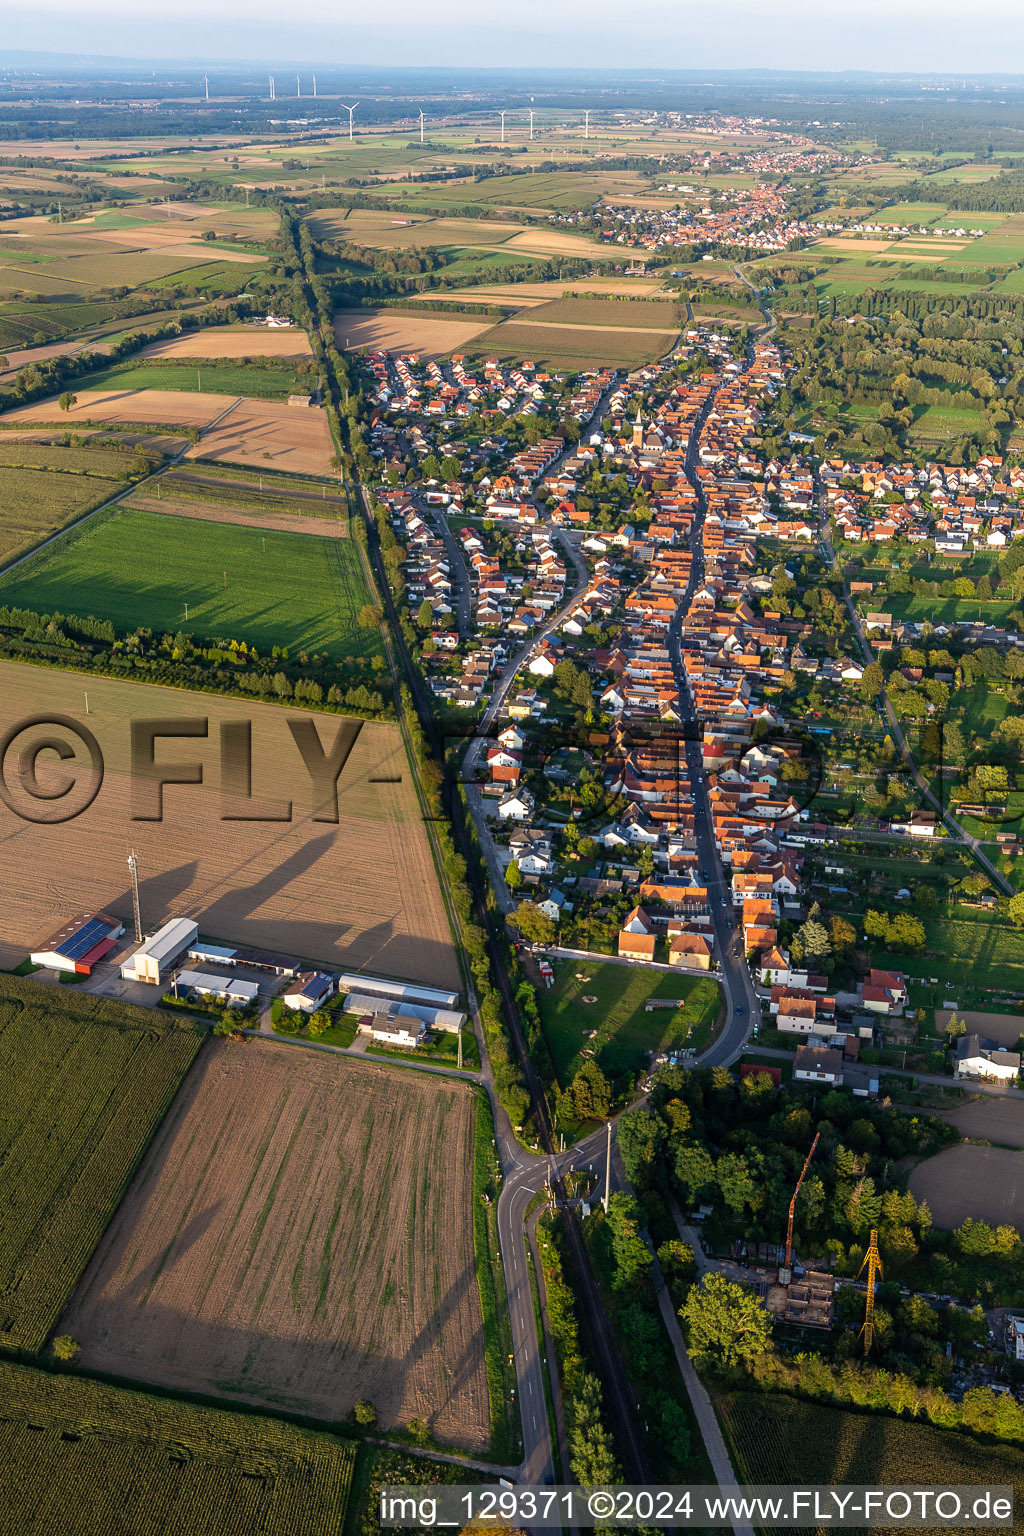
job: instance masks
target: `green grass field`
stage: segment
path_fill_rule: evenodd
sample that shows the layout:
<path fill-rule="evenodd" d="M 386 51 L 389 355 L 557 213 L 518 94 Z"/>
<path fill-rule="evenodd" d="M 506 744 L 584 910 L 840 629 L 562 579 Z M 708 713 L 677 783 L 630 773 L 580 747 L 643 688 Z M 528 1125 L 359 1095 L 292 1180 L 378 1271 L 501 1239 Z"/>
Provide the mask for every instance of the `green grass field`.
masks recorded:
<path fill-rule="evenodd" d="M 170 362 L 154 358 L 120 364 L 90 375 L 82 386 L 94 390 L 143 389 L 195 392 L 200 385 L 203 392 L 261 398 L 284 398 L 293 393 L 310 393 L 311 385 L 309 378 L 301 378 L 294 366 L 285 362 L 272 366 L 251 366 L 229 360 Z"/>
<path fill-rule="evenodd" d="M 204 1033 L 196 1024 L 71 989 L 60 989 L 0 973 L 0 1184 L 4 1191 L 4 1215 L 0 1230 L 0 1344 L 37 1352 L 45 1342 L 199 1047 Z"/>
<path fill-rule="evenodd" d="M 0 1390 L 5 1408 L 0 1423 L 0 1529 L 23 1536 L 55 1536 L 59 1533 L 131 1532 L 133 1536 L 186 1536 L 292 1536 L 297 1531 L 342 1532 L 357 1451 L 354 1444 L 261 1415 L 238 1413 L 153 1395 L 74 1376 L 58 1376 L 6 1361 L 0 1363 Z"/>
<path fill-rule="evenodd" d="M 39 553 L 0 582 L 0 601 L 42 612 L 59 612 L 110 619 L 118 630 L 131 630 L 143 624 L 159 631 L 185 631 L 198 639 L 243 639 L 268 655 L 273 645 L 324 652 L 336 658 L 373 653 L 379 643 L 374 633 L 358 627 L 358 613 L 368 599 L 354 542 L 173 517 L 144 511 L 116 509 L 98 516 Z"/>
<path fill-rule="evenodd" d="M 561 1086 L 567 1086 L 581 1063 L 583 1050 L 592 1050 L 601 1069 L 612 1076 L 647 1067 L 650 1053 L 687 1045 L 700 1050 L 706 1043 L 719 1011 L 719 987 L 714 980 L 595 961 L 554 961 L 555 985 L 549 989 L 539 985 L 537 994 L 543 1028 Z M 643 1006 L 649 998 L 680 999 L 680 1010 L 660 1009 L 647 1014 Z M 584 1003 L 583 997 L 596 997 L 595 1003 Z M 591 1030 L 597 1030 L 596 1038 L 588 1038 Z"/>

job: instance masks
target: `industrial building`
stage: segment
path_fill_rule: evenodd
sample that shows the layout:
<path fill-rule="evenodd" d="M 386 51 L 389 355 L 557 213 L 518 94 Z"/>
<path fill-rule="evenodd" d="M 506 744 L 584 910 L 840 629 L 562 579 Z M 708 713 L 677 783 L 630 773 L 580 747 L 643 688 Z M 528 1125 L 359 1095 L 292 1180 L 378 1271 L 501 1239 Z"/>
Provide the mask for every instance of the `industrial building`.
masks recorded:
<path fill-rule="evenodd" d="M 353 992 L 387 998 L 394 1001 L 418 1003 L 439 1008 L 454 1008 L 459 1000 L 458 992 L 445 991 L 358 973 L 346 973 L 339 978 L 339 992 Z"/>
<path fill-rule="evenodd" d="M 190 920 L 178 918 L 169 920 L 154 934 L 145 940 L 121 967 L 121 978 L 159 986 L 165 985 L 181 957 L 198 936 L 198 925 Z"/>
<path fill-rule="evenodd" d="M 33 964 L 71 974 L 90 976 L 92 967 L 112 951 L 125 928 L 120 921 L 104 913 L 84 913 L 72 920 L 40 946 L 30 957 Z"/>
<path fill-rule="evenodd" d="M 259 990 L 257 983 L 229 977 L 183 969 L 174 980 L 174 988 L 177 995 L 184 994 L 201 998 L 209 998 L 236 1006 L 250 1006 L 257 1001 Z"/>
<path fill-rule="evenodd" d="M 267 952 L 205 943 L 197 940 L 188 950 L 188 959 L 199 964 L 209 963 L 224 967 L 235 967 L 239 966 L 266 971 L 278 977 L 296 977 L 303 968 L 300 964 L 285 957 Z"/>

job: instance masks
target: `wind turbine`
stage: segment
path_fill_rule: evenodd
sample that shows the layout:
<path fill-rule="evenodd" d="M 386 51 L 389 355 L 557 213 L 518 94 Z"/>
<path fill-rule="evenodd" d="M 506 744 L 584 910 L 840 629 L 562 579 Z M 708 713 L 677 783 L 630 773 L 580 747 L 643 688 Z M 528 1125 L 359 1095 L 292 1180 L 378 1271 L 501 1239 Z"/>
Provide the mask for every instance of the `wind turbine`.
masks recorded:
<path fill-rule="evenodd" d="M 505 120 L 506 112 L 502 109 L 499 114 L 501 119 L 501 143 L 505 144 Z"/>
<path fill-rule="evenodd" d="M 341 107 L 349 112 L 350 123 L 349 124 L 349 132 L 350 142 L 353 138 L 353 115 L 355 107 L 359 105 L 358 102 L 348 106 L 343 103 L 338 103 Z"/>
<path fill-rule="evenodd" d="M 424 144 L 424 114 L 421 108 L 419 114 L 420 136 L 420 143 Z"/>
<path fill-rule="evenodd" d="M 209 86 L 208 75 L 204 74 L 205 94 L 205 98 L 208 102 L 209 98 Z"/>
<path fill-rule="evenodd" d="M 269 79 L 269 84 L 270 100 L 272 101 L 276 99 L 275 92 L 275 83 L 274 78 L 272 75 L 268 77 Z"/>
<path fill-rule="evenodd" d="M 589 124 L 590 110 L 585 110 L 585 139 L 589 139 Z"/>

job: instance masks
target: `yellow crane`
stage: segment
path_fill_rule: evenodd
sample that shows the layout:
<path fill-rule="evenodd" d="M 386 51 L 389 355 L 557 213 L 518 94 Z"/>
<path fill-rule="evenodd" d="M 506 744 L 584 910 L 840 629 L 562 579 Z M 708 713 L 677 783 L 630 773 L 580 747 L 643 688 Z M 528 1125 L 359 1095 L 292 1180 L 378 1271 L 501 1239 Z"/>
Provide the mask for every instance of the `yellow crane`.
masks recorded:
<path fill-rule="evenodd" d="M 868 1273 L 865 1318 L 861 1331 L 864 1341 L 864 1353 L 869 1354 L 872 1348 L 874 1332 L 874 1304 L 877 1279 L 883 1272 L 882 1263 L 878 1249 L 877 1230 L 872 1229 L 868 1248 L 858 1276 L 867 1268 Z"/>

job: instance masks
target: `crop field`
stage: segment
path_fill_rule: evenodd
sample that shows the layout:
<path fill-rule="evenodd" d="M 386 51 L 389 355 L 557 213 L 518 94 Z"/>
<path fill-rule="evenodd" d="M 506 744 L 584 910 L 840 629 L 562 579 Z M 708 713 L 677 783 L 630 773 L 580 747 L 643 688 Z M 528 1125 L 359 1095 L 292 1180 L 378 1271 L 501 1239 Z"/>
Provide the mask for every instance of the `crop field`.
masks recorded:
<path fill-rule="evenodd" d="M 335 451 L 326 414 L 321 408 L 288 405 L 279 401 L 247 399 L 241 400 L 204 434 L 201 442 L 189 450 L 189 459 L 212 460 L 287 471 L 302 475 L 330 476 Z"/>
<path fill-rule="evenodd" d="M 86 511 L 103 503 L 127 487 L 126 464 L 122 459 L 122 472 L 117 479 L 83 471 L 60 473 L 53 464 L 39 463 L 37 467 L 16 467 L 3 461 L 22 445 L 0 443 L 0 565 L 4 565 L 62 528 Z M 37 449 L 34 445 L 24 445 L 23 453 L 28 460 L 61 455 L 65 449 Z M 116 454 L 103 454 L 104 462 L 115 460 Z M 80 459 L 86 450 L 79 450 Z"/>
<path fill-rule="evenodd" d="M 621 260 L 621 251 L 617 254 L 615 249 L 584 236 L 568 234 L 547 226 L 526 229 L 510 238 L 504 247 L 508 252 L 529 251 L 539 255 L 572 256 L 599 261 L 610 261 Z"/>
<path fill-rule="evenodd" d="M 252 278 L 253 268 L 249 266 L 239 266 L 237 257 L 190 266 L 171 275 L 149 281 L 146 285 L 149 289 L 159 293 L 162 289 L 175 288 L 193 291 L 206 297 L 228 296 L 242 293 Z"/>
<path fill-rule="evenodd" d="M 518 318 L 498 325 L 478 336 L 464 349 L 471 356 L 492 356 L 512 360 L 528 359 L 571 370 L 610 366 L 636 367 L 666 353 L 674 340 L 674 332 L 641 332 L 628 328 L 616 331 L 590 326 L 550 326 Z"/>
<path fill-rule="evenodd" d="M 5 1407 L 0 1424 L 0 1529 L 24 1536 L 76 1536 L 79 1532 L 131 1531 L 133 1536 L 291 1536 L 298 1531 L 340 1532 L 345 1518 L 356 1455 L 356 1445 L 275 1419 L 176 1401 L 73 1376 L 58 1376 L 4 1360 L 0 1365 L 0 1392 Z"/>
<path fill-rule="evenodd" d="M 339 346 L 345 350 L 384 349 L 393 352 L 417 352 L 425 359 L 440 358 L 463 346 L 493 324 L 492 318 L 486 316 L 479 319 L 436 313 L 417 314 L 389 309 L 377 310 L 338 311 L 334 317 L 335 336 Z"/>
<path fill-rule="evenodd" d="M 635 327 L 647 330 L 678 331 L 682 322 L 677 306 L 670 301 L 624 298 L 574 297 L 551 302 L 530 316 L 531 323 L 559 323 L 605 327 L 615 330 Z M 685 306 L 681 316 L 685 319 Z"/>
<path fill-rule="evenodd" d="M 1020 1448 L 1008 1445 L 984 1444 L 961 1432 L 880 1414 L 853 1412 L 819 1402 L 806 1402 L 783 1394 L 755 1392 L 715 1393 L 714 1401 L 741 1482 L 753 1484 L 820 1484 L 857 1483 L 878 1487 L 887 1484 L 903 1486 L 1014 1485 L 1019 1479 Z M 892 1528 L 878 1527 L 879 1536 L 891 1536 Z"/>
<path fill-rule="evenodd" d="M 90 391 L 74 390 L 76 402 L 67 413 L 61 411 L 55 397 L 7 411 L 2 418 L 3 425 L 39 422 L 65 425 L 76 429 L 84 424 L 132 423 L 142 425 L 173 425 L 205 427 L 234 404 L 232 397 L 174 391 L 136 390 Z"/>
<path fill-rule="evenodd" d="M 719 991 L 715 980 L 591 961 L 554 961 L 555 985 L 536 988 L 542 1023 L 560 1084 L 566 1088 L 587 1053 L 593 1054 L 603 1071 L 613 1076 L 647 1066 L 650 1053 L 673 1049 L 688 1043 L 703 1045 L 703 1037 L 718 1017 Z M 647 1013 L 643 1006 L 649 998 L 679 999 L 679 1010 L 660 1009 Z"/>
<path fill-rule="evenodd" d="M 438 218 L 425 214 L 356 209 L 324 209 L 311 214 L 308 221 L 315 235 L 380 249 L 501 245 L 524 230 L 523 224 L 456 218 Z"/>
<path fill-rule="evenodd" d="M 461 978 L 419 808 L 397 727 L 364 723 L 338 780 L 338 823 L 317 822 L 312 786 L 286 721 L 311 717 L 328 752 L 342 723 L 335 717 L 261 704 L 2 662 L 0 669 L 0 724 L 4 727 L 47 710 L 85 721 L 82 685 L 88 689 L 88 726 L 102 747 L 107 771 L 94 803 L 63 826 L 5 820 L 2 849 L 6 888 L 18 898 L 5 901 L 0 966 L 15 966 L 54 927 L 55 915 L 107 909 L 131 924 L 131 899 L 126 879 L 125 848 L 137 848 L 143 912 L 150 929 L 179 914 L 201 922 L 203 933 L 227 942 L 284 952 L 343 970 L 363 968 L 440 987 L 459 988 Z M 163 821 L 133 821 L 129 763 L 129 721 L 170 715 L 208 722 L 207 739 L 165 744 L 170 755 L 204 763 L 204 785 L 165 788 Z M 229 800 L 225 808 L 268 819 L 233 821 L 222 819 L 219 740 L 221 722 L 251 721 L 253 806 Z M 112 983 L 124 996 L 130 983 Z"/>
<path fill-rule="evenodd" d="M 535 305 L 561 299 L 567 295 L 573 297 L 592 295 L 596 297 L 666 297 L 666 293 L 659 282 L 653 279 L 599 278 L 584 279 L 573 278 L 571 292 L 564 281 L 520 282 L 477 286 L 444 291 L 443 298 L 484 304 L 498 302 L 510 305 Z M 429 291 L 420 296 L 425 299 L 438 297 L 437 293 Z"/>
<path fill-rule="evenodd" d="M 4 1213 L 0 1228 L 0 1341 L 5 1347 L 40 1351 L 110 1218 L 144 1150 L 199 1048 L 203 1032 L 193 1023 L 68 989 L 60 990 L 23 978 L 0 975 L 0 1183 L 4 1190 Z M 18 839 L 8 832 L 7 847 Z"/>
<path fill-rule="evenodd" d="M 159 496 L 140 492 L 131 496 L 126 503 L 128 507 L 151 513 L 195 519 L 200 521 L 336 539 L 348 537 L 348 509 L 331 521 L 322 511 L 319 515 L 302 508 L 292 511 L 271 511 L 262 506 L 229 503 L 221 499 L 209 500 L 200 495 L 163 494 Z"/>
<path fill-rule="evenodd" d="M 218 359 L 257 357 L 306 358 L 312 356 L 308 336 L 299 326 L 277 329 L 253 326 L 212 326 L 185 332 L 179 336 L 154 343 L 144 349 L 143 357 Z"/>
<path fill-rule="evenodd" d="M 940 1118 L 957 1127 L 965 1137 L 980 1140 L 987 1140 L 1001 1146 L 1024 1148 L 1024 1106 L 1018 1099 L 1004 1099 L 985 1094 L 952 1110 L 940 1113 Z M 1018 1026 L 1017 1035 L 1023 1031 Z M 1016 1042 L 1015 1036 L 1011 1048 Z"/>
<path fill-rule="evenodd" d="M 81 1343 L 83 1362 L 104 1371 L 340 1420 L 365 1396 L 386 1428 L 424 1417 L 437 1439 L 468 1449 L 484 1449 L 489 1442 L 490 1416 L 472 1229 L 472 1178 L 476 1099 L 470 1086 L 262 1041 L 240 1049 L 217 1041 L 191 1074 L 65 1314 L 62 1326 Z"/>
<path fill-rule="evenodd" d="M 187 522 L 125 507 L 92 518 L 0 580 L 0 601 L 46 613 L 58 612 L 109 619 L 119 631 L 143 625 L 173 633 L 185 626 L 195 637 L 243 639 L 268 655 L 274 644 L 337 656 L 365 655 L 373 638 L 358 626 L 358 611 L 368 599 L 356 547 L 302 536 L 203 522 Z"/>
<path fill-rule="evenodd" d="M 969 1216 L 997 1225 L 1007 1224 L 1024 1229 L 1024 1153 L 1002 1147 L 961 1144 L 945 1150 L 917 1166 L 911 1173 L 908 1186 L 918 1200 L 927 1200 L 937 1226 L 955 1228 Z"/>
<path fill-rule="evenodd" d="M 199 392 L 202 385 L 215 394 L 280 399 L 294 393 L 310 393 L 316 377 L 301 377 L 294 366 L 285 359 L 268 365 L 247 365 L 244 359 L 200 360 L 145 358 L 118 364 L 89 376 L 89 383 L 93 390 L 138 390 Z"/>

